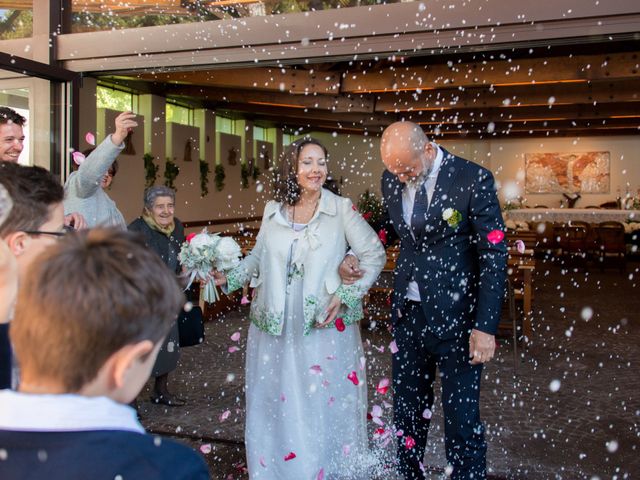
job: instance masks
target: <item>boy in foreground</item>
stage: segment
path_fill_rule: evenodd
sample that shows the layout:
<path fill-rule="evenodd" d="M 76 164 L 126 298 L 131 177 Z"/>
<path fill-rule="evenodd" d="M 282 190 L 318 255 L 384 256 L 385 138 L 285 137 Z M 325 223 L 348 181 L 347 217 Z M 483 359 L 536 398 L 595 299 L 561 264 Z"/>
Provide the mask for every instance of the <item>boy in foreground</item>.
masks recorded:
<path fill-rule="evenodd" d="M 135 398 L 147 380 L 163 339 L 175 319 L 184 299 L 175 277 L 154 253 L 149 251 L 131 233 L 97 229 L 67 236 L 44 251 L 28 268 L 18 298 L 11 333 L 15 354 L 21 369 L 19 392 L 0 391 L 0 478 L 59 479 L 209 479 L 208 470 L 201 457 L 188 447 L 146 434 L 137 419 L 135 410 L 126 405 Z"/>

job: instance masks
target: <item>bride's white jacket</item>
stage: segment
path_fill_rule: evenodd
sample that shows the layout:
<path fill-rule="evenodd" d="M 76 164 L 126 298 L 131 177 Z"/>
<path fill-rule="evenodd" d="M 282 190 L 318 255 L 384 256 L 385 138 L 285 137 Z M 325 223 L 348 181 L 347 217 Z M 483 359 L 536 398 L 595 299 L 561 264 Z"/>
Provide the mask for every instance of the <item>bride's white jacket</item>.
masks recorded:
<path fill-rule="evenodd" d="M 305 334 L 310 333 L 315 323 L 324 321 L 324 312 L 333 294 L 339 296 L 343 304 L 340 315 L 346 326 L 362 318 L 362 298 L 379 275 L 386 261 L 385 251 L 377 235 L 357 211 L 350 200 L 323 189 L 317 211 L 305 229 L 297 233 L 283 215 L 281 202 L 267 202 L 255 246 L 249 255 L 235 268 L 227 274 L 227 291 L 236 290 L 248 282 L 255 290 L 250 312 L 250 320 L 261 330 L 273 335 L 280 335 L 283 331 L 285 302 L 288 282 L 287 262 L 292 242 L 298 239 L 293 259 L 295 276 L 301 276 L 303 281 Z M 337 271 L 349 247 L 358 258 L 365 276 L 354 284 L 347 286 L 342 284 Z"/>

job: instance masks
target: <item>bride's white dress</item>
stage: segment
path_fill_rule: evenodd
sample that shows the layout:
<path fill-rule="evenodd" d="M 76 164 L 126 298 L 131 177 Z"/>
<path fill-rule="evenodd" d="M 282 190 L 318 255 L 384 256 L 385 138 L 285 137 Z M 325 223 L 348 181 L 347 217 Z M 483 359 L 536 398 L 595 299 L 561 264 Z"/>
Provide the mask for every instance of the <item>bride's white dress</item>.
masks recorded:
<path fill-rule="evenodd" d="M 341 333 L 335 328 L 317 329 L 304 337 L 302 278 L 295 276 L 287 288 L 284 329 L 281 336 L 270 335 L 251 325 L 248 335 L 246 365 L 246 388 L 247 410 L 245 437 L 249 473 L 252 480 L 316 480 L 322 477 L 326 480 L 342 479 L 369 480 L 366 422 L 367 398 L 363 351 L 358 323 L 349 326 Z M 359 382 L 357 386 L 347 377 L 352 372 L 356 372 Z"/>

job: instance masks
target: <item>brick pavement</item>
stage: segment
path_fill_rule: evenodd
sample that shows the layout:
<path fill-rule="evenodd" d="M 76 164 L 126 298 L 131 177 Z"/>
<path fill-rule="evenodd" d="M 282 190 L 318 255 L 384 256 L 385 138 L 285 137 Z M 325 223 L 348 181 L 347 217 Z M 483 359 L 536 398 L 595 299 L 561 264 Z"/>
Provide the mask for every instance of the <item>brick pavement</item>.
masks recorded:
<path fill-rule="evenodd" d="M 533 343 L 525 353 L 515 375 L 508 338 L 501 340 L 495 361 L 485 368 L 482 394 L 482 413 L 487 429 L 489 472 L 497 478 L 562 479 L 631 478 L 640 471 L 640 377 L 637 370 L 640 350 L 640 296 L 638 264 L 629 265 L 625 276 L 615 272 L 565 272 L 558 267 L 539 264 L 536 273 L 535 311 Z M 247 478 L 240 470 L 244 461 L 243 435 L 244 413 L 243 383 L 244 345 L 248 325 L 245 307 L 207 324 L 207 338 L 204 345 L 183 350 L 179 368 L 171 377 L 170 386 L 189 402 L 186 407 L 173 409 L 148 403 L 148 390 L 140 395 L 141 416 L 147 429 L 185 441 L 197 449 L 204 444 L 212 446 L 212 452 L 204 455 L 210 465 L 213 479 Z M 378 378 L 391 375 L 388 347 L 391 337 L 383 328 L 363 332 L 368 361 L 370 406 L 383 398 L 373 390 Z M 436 401 L 425 464 L 441 472 L 445 465 L 441 407 Z M 235 331 L 241 331 L 240 351 L 229 353 L 230 336 Z M 219 417 L 227 410 L 231 413 L 223 422 Z M 378 352 L 374 346 L 385 346 L 385 353 Z M 391 480 L 393 476 L 388 474 L 380 477 Z"/>

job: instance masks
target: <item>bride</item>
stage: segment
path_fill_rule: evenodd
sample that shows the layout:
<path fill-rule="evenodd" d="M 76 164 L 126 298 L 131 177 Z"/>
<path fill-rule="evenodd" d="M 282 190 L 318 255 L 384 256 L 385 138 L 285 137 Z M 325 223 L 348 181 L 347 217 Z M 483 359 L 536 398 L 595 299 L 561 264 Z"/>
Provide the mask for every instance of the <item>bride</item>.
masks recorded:
<path fill-rule="evenodd" d="M 276 173 L 274 188 L 274 201 L 267 203 L 254 250 L 229 274 L 214 273 L 216 283 L 232 291 L 248 283 L 256 290 L 251 308 L 246 363 L 246 388 L 247 416 L 245 436 L 250 479 L 308 480 L 325 479 L 368 479 L 367 466 L 369 462 L 366 428 L 367 393 L 363 351 L 358 323 L 362 315 L 361 299 L 378 275 L 385 262 L 384 250 L 376 234 L 357 212 L 350 201 L 322 188 L 327 176 L 327 151 L 316 139 L 304 138 L 290 145 L 284 153 Z M 352 285 L 342 285 L 337 269 L 349 247 L 361 261 L 364 277 Z"/>

